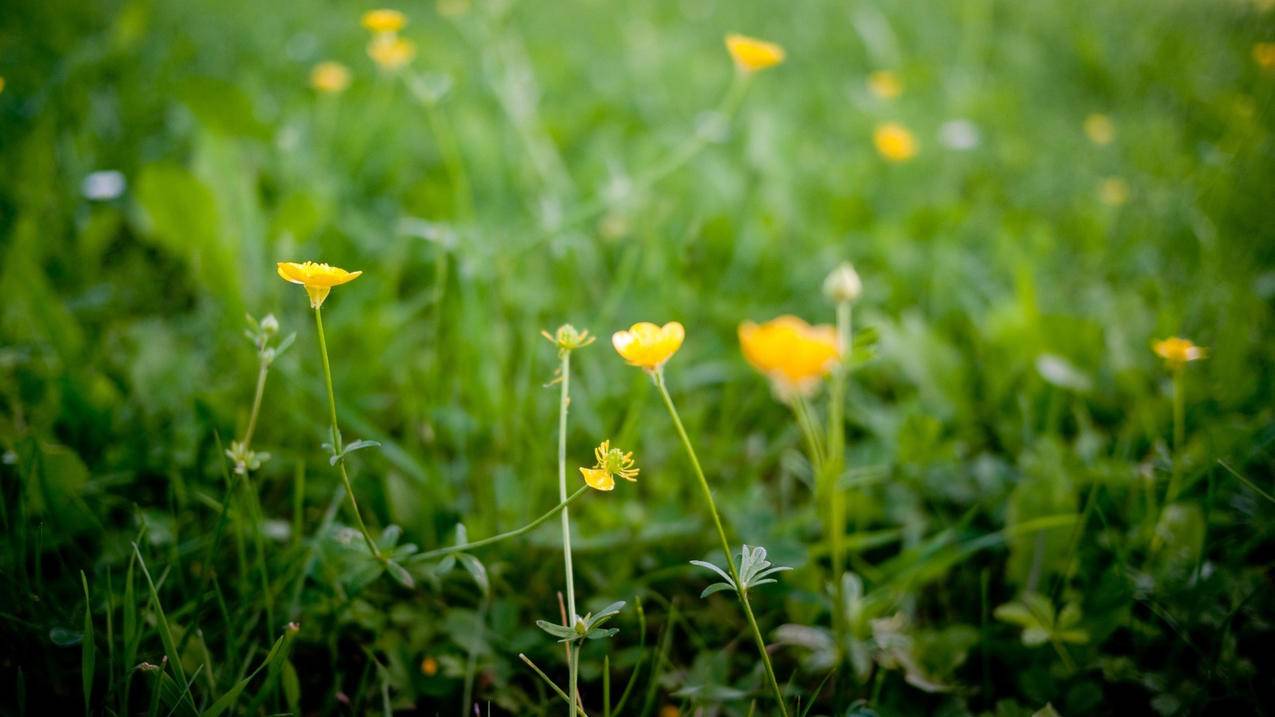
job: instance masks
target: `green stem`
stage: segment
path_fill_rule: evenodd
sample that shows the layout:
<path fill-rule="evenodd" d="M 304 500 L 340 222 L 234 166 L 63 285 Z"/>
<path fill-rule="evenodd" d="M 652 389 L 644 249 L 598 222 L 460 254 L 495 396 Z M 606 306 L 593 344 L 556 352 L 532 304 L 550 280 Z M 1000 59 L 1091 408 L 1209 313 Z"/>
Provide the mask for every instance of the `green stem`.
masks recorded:
<path fill-rule="evenodd" d="M 316 306 L 315 311 L 316 328 L 320 347 L 330 411 L 332 445 L 335 455 L 339 456 L 344 451 L 338 426 L 333 382 L 321 313 L 321 308 Z M 359 528 L 373 556 L 378 559 L 382 559 L 381 553 L 362 518 L 347 470 L 343 459 L 338 459 L 337 464 L 348 498 Z"/>
<path fill-rule="evenodd" d="M 831 554 L 831 568 L 834 599 L 833 626 L 838 638 L 838 650 L 842 649 L 845 626 L 842 611 L 844 603 L 844 597 L 841 576 L 845 568 L 844 540 L 846 516 L 845 496 L 840 484 L 845 462 L 844 406 L 848 367 L 852 348 L 851 303 L 841 300 L 836 308 L 838 350 L 840 359 L 833 372 L 829 400 L 826 473 L 824 480 L 829 506 L 829 519 L 828 532 Z"/>
<path fill-rule="evenodd" d="M 1180 489 L 1182 457 L 1182 453 L 1184 441 L 1184 366 L 1178 366 L 1173 369 L 1172 389 L 1173 417 L 1173 440 L 1171 464 L 1172 468 L 1170 481 L 1166 498 L 1166 504 L 1174 502 Z"/>
<path fill-rule="evenodd" d="M 566 465 L 566 448 L 567 422 L 570 400 L 569 394 L 570 380 L 570 350 L 560 350 L 561 358 L 561 378 L 558 453 L 558 470 L 559 496 L 564 505 L 567 500 Z M 561 512 L 562 538 L 568 614 L 568 627 L 573 626 L 577 618 L 574 588 L 572 551 L 569 511 L 565 504 Z M 578 649 L 569 660 L 569 714 L 573 714 L 578 694 Z"/>
<path fill-rule="evenodd" d="M 823 474 L 825 457 L 822 449 L 809 412 L 809 408 L 804 398 L 800 396 L 794 396 L 790 402 L 793 412 L 804 438 L 814 474 L 817 480 L 821 479 Z"/>
<path fill-rule="evenodd" d="M 564 509 L 576 500 L 589 489 L 587 485 L 582 486 L 567 498 L 531 522 L 519 528 L 486 538 L 458 545 L 441 548 L 413 555 L 405 562 L 414 562 L 427 560 L 456 552 L 463 552 L 475 548 L 484 546 L 518 536 L 526 533 L 547 521 L 558 511 Z"/>
<path fill-rule="evenodd" d="M 255 430 L 263 398 L 269 367 L 269 363 L 263 356 L 259 361 L 259 368 L 254 397 L 250 413 L 249 421 L 242 441 L 245 451 L 250 446 Z"/>
<path fill-rule="evenodd" d="M 755 618 L 744 587 L 741 583 L 733 555 L 709 485 L 696 454 L 665 384 L 662 369 L 658 369 L 651 373 L 658 388 L 691 463 L 720 540 L 729 572 L 734 583 L 740 589 L 736 591 L 750 626 L 758 650 L 782 716 L 787 717 L 787 710 L 782 691 L 777 680 L 759 627 Z"/>

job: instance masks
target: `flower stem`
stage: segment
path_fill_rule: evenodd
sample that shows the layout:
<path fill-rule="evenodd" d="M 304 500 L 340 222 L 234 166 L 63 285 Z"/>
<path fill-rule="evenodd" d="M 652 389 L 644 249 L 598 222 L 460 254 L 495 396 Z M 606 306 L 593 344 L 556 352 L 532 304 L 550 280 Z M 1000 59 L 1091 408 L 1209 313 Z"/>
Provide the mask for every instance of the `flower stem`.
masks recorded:
<path fill-rule="evenodd" d="M 576 605 L 575 600 L 569 511 L 565 504 L 567 500 L 566 467 L 566 448 L 567 420 L 570 402 L 569 390 L 570 384 L 570 350 L 564 349 L 560 351 L 561 361 L 561 377 L 558 449 L 558 476 L 560 501 L 564 503 L 561 513 L 562 539 L 568 613 L 568 627 L 572 627 L 576 620 Z M 569 714 L 574 714 L 578 691 L 577 682 L 578 650 L 569 652 Z"/>
<path fill-rule="evenodd" d="M 245 450 L 250 446 L 255 430 L 263 398 L 270 363 L 262 356 L 259 360 L 259 368 L 254 397 L 246 430 L 242 442 Z"/>
<path fill-rule="evenodd" d="M 829 400 L 827 447 L 824 483 L 829 506 L 828 534 L 831 554 L 831 568 L 834 599 L 833 626 L 838 638 L 838 650 L 842 649 L 845 625 L 842 612 L 844 599 L 841 576 L 845 566 L 844 539 L 846 516 L 845 496 L 840 484 L 845 462 L 844 402 L 850 354 L 852 349 L 851 304 L 846 301 L 839 301 L 836 308 L 838 350 L 840 357 L 832 376 Z"/>
<path fill-rule="evenodd" d="M 1166 505 L 1175 501 L 1180 488 L 1183 444 L 1184 444 L 1184 365 L 1174 366 L 1172 382 L 1173 438 L 1171 466 L 1171 476 L 1166 498 Z"/>
<path fill-rule="evenodd" d="M 734 558 L 710 488 L 697 456 L 665 384 L 662 369 L 657 369 L 652 375 L 692 465 L 724 551 L 727 566 L 733 582 L 740 589 L 736 591 L 748 621 L 768 678 L 775 696 L 781 715 L 787 717 L 787 711 L 782 692 L 775 675 L 764 641 L 747 597 L 747 593 L 741 583 Z"/>
<path fill-rule="evenodd" d="M 316 328 L 320 347 L 330 411 L 332 445 L 335 455 L 340 456 L 343 450 L 340 433 L 338 426 L 334 388 L 320 307 L 315 307 Z M 362 518 L 343 459 L 338 459 L 337 464 L 348 498 L 359 528 L 373 556 L 378 559 L 382 559 L 381 553 Z"/>
<path fill-rule="evenodd" d="M 800 396 L 796 396 L 791 399 L 790 404 L 806 444 L 814 474 L 817 479 L 821 479 L 823 474 L 825 457 L 813 424 L 808 407 L 804 398 Z"/>
<path fill-rule="evenodd" d="M 466 551 L 498 542 L 524 534 L 544 523 L 560 510 L 564 509 L 590 489 L 586 486 L 582 486 L 567 498 L 531 522 L 519 528 L 486 538 L 458 545 L 440 548 L 411 556 L 406 562 L 414 562 L 427 560 L 453 553 Z"/>

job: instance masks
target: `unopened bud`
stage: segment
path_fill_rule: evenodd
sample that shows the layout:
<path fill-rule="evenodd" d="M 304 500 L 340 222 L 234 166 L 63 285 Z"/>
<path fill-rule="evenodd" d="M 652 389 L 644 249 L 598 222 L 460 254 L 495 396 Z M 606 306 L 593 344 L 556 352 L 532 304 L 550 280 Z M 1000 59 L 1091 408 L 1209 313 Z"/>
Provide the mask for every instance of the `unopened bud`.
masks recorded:
<path fill-rule="evenodd" d="M 570 324 L 564 324 L 558 328 L 555 334 L 551 335 L 547 332 L 542 331 L 542 335 L 556 345 L 560 351 L 570 351 L 578 349 L 593 343 L 594 339 L 587 330 L 578 330 Z"/>
<path fill-rule="evenodd" d="M 277 333 L 280 327 L 277 318 L 272 314 L 267 314 L 260 322 L 260 330 L 267 335 L 272 335 Z"/>
<path fill-rule="evenodd" d="M 835 303 L 852 302 L 858 299 L 862 292 L 862 284 L 859 276 L 850 262 L 843 262 L 827 276 L 823 286 L 823 290 L 826 297 Z"/>

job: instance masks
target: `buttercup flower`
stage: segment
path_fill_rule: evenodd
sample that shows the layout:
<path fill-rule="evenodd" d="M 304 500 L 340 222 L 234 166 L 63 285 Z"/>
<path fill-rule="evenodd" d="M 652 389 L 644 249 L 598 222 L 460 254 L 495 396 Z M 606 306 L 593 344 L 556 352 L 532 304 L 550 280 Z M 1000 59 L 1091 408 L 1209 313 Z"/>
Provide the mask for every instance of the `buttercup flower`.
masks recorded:
<path fill-rule="evenodd" d="M 414 58 L 416 50 L 413 42 L 391 33 L 392 34 L 378 34 L 368 45 L 367 52 L 370 58 L 384 70 L 393 71 L 401 68 L 406 65 Z"/>
<path fill-rule="evenodd" d="M 580 467 L 580 472 L 589 486 L 599 491 L 612 491 L 615 485 L 614 477 L 618 476 L 634 483 L 640 470 L 634 467 L 633 453 L 610 447 L 609 440 L 604 440 L 595 450 L 596 465 L 591 468 Z"/>
<path fill-rule="evenodd" d="M 1166 361 L 1170 368 L 1181 368 L 1185 363 L 1205 359 L 1209 353 L 1206 348 L 1197 346 L 1188 339 L 1177 337 L 1171 337 L 1153 342 L 1152 348 L 1155 353 Z"/>
<path fill-rule="evenodd" d="M 407 18 L 402 12 L 391 9 L 376 9 L 364 13 L 361 19 L 362 26 L 370 31 L 378 33 L 395 33 L 401 30 L 407 23 Z"/>
<path fill-rule="evenodd" d="M 882 99 L 894 99 L 902 93 L 902 84 L 895 73 L 887 70 L 879 70 L 870 74 L 867 82 L 869 90 L 876 96 Z"/>
<path fill-rule="evenodd" d="M 890 122 L 878 126 L 874 131 L 873 140 L 877 150 L 885 159 L 894 162 L 900 162 L 908 160 L 915 156 L 917 152 L 917 145 L 914 137 L 911 132 L 898 123 Z"/>
<path fill-rule="evenodd" d="M 1275 42 L 1257 42 L 1252 49 L 1252 55 L 1256 63 L 1261 67 L 1268 70 L 1275 69 Z"/>
<path fill-rule="evenodd" d="M 327 264 L 307 261 L 303 263 L 287 262 L 278 262 L 277 271 L 280 277 L 289 282 L 303 286 L 310 298 L 312 308 L 318 309 L 325 300 L 332 287 L 350 282 L 361 275 L 362 271 L 350 272 Z"/>
<path fill-rule="evenodd" d="M 741 348 L 746 359 L 751 365 L 770 379 L 781 398 L 809 394 L 837 363 L 840 353 L 836 329 L 828 325 L 812 326 L 796 316 L 785 315 L 761 324 L 746 322 L 739 325 L 738 332 Z"/>
<path fill-rule="evenodd" d="M 631 326 L 629 330 L 614 332 L 612 339 L 613 346 L 620 355 L 632 365 L 640 367 L 650 372 L 658 371 L 681 346 L 684 339 L 684 327 L 678 322 L 674 321 L 665 324 L 661 327 L 649 322 L 640 322 Z"/>
<path fill-rule="evenodd" d="M 1110 144 L 1114 140 L 1115 132 L 1115 125 L 1107 115 L 1098 113 L 1091 113 L 1084 119 L 1083 128 L 1086 135 L 1093 143 L 1100 145 Z"/>
<path fill-rule="evenodd" d="M 351 77 L 348 68 L 338 62 L 326 61 L 315 65 L 310 74 L 310 83 L 312 88 L 323 93 L 340 93 L 348 87 Z"/>
<path fill-rule="evenodd" d="M 724 40 L 729 53 L 739 70 L 748 73 L 768 68 L 780 64 L 785 58 L 785 53 L 782 47 L 776 44 L 738 34 L 728 34 Z"/>

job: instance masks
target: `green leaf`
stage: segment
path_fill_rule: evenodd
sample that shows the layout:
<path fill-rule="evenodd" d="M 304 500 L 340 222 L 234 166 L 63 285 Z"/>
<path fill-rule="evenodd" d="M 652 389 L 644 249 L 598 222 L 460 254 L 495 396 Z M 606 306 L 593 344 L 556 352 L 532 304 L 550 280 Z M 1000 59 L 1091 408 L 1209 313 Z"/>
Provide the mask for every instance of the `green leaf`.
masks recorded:
<path fill-rule="evenodd" d="M 91 606 L 91 595 L 85 573 L 81 570 L 81 576 L 85 599 L 84 618 L 84 631 L 81 668 L 82 672 L 83 691 L 86 715 L 92 711 L 92 692 L 95 668 L 95 645 Z"/>
<path fill-rule="evenodd" d="M 478 586 L 484 595 L 489 594 L 490 586 L 487 572 L 483 564 L 475 556 L 465 553 L 458 553 L 456 557 Z"/>
<path fill-rule="evenodd" d="M 405 587 L 411 589 L 415 587 L 415 583 L 410 573 L 404 568 L 396 562 L 388 559 L 385 563 L 386 568 L 392 578 Z"/>
<path fill-rule="evenodd" d="M 718 582 L 710 585 L 701 592 L 700 597 L 704 598 L 715 593 L 727 590 L 734 590 L 735 588 L 732 584 L 723 582 Z"/>
<path fill-rule="evenodd" d="M 290 642 L 292 636 L 296 631 L 294 627 L 288 627 L 282 636 L 278 638 L 265 658 L 253 672 L 239 681 L 210 707 L 202 713 L 202 717 L 216 717 L 233 706 L 242 692 L 261 671 L 274 663 L 284 652 L 283 647 Z"/>
<path fill-rule="evenodd" d="M 301 690 L 299 682 L 299 678 L 295 668 L 289 659 L 283 662 L 281 682 L 282 687 L 289 710 L 292 714 L 297 715 L 301 714 L 300 703 Z"/>
<path fill-rule="evenodd" d="M 174 637 L 163 609 L 155 584 L 136 543 L 133 543 L 133 551 L 147 584 L 151 599 L 152 607 L 156 614 L 157 629 L 170 664 L 175 674 L 177 683 L 185 687 L 184 697 L 189 700 L 192 708 L 194 707 L 193 699 L 189 693 L 188 683 Z"/>
<path fill-rule="evenodd" d="M 573 629 L 543 620 L 537 620 L 536 625 L 544 631 L 555 637 L 567 639 L 573 639 L 579 636 Z"/>

